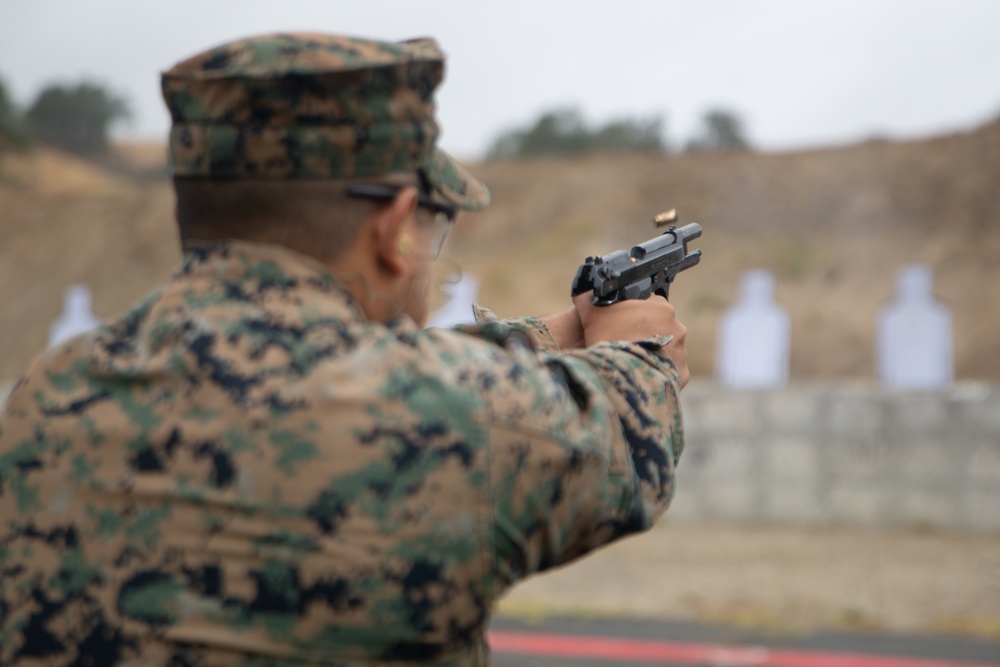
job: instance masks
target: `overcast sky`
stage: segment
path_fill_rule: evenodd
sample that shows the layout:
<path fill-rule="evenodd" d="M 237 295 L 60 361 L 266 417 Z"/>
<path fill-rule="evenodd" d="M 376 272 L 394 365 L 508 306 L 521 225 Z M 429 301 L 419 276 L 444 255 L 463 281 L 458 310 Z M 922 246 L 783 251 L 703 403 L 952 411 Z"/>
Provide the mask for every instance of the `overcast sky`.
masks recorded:
<path fill-rule="evenodd" d="M 476 158 L 500 130 L 529 122 L 549 108 L 575 106 L 595 125 L 619 117 L 663 116 L 668 140 L 678 145 L 693 135 L 706 108 L 723 107 L 742 115 L 752 142 L 763 149 L 782 150 L 836 144 L 873 137 L 910 138 L 969 128 L 1000 115 L 1000 0 L 602 0 L 422 0 L 163 0 L 0 0 L 0 74 L 18 103 L 26 106 L 45 84 L 88 79 L 102 83 L 128 98 L 134 117 L 120 134 L 162 140 L 170 123 L 159 94 L 159 73 L 189 55 L 237 37 L 281 30 L 306 30 L 390 39 L 434 35 L 448 55 L 445 83 L 438 95 L 443 147 L 460 156 Z"/>

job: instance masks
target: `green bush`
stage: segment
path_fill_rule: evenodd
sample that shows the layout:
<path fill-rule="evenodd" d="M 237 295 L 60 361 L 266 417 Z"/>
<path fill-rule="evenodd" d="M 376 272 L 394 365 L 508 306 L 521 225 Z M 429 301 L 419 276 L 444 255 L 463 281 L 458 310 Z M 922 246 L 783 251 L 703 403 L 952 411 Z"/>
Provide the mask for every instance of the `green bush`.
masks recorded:
<path fill-rule="evenodd" d="M 4 81 L 0 78 L 0 148 L 18 148 L 26 146 L 29 142 L 20 113 L 8 92 Z"/>
<path fill-rule="evenodd" d="M 703 117 L 701 134 L 690 141 L 687 146 L 688 151 L 738 151 L 750 149 L 750 144 L 746 137 L 744 126 L 739 116 L 730 111 L 719 109 L 714 109 L 706 112 Z"/>
<path fill-rule="evenodd" d="M 593 129 L 588 127 L 579 111 L 570 107 L 545 112 L 530 126 L 504 131 L 493 141 L 487 153 L 487 159 L 500 159 L 517 157 L 547 155 L 576 155 L 598 152 L 663 152 L 667 149 L 662 136 L 662 120 L 657 117 L 646 119 L 619 119 Z"/>
<path fill-rule="evenodd" d="M 114 122 L 130 115 L 124 100 L 96 84 L 84 82 L 74 86 L 52 85 L 43 90 L 27 112 L 26 119 L 33 137 L 40 142 L 81 156 L 94 156 L 106 152 L 109 145 L 109 129 Z"/>

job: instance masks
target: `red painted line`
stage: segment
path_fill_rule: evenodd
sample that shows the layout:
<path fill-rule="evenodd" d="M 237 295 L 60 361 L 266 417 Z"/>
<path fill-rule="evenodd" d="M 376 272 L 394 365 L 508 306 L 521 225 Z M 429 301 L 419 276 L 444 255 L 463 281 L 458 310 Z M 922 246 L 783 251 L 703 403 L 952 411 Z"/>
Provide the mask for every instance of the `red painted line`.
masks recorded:
<path fill-rule="evenodd" d="M 621 662 L 654 663 L 692 663 L 723 667 L 1000 667 L 1000 663 L 991 664 L 862 654 L 791 650 L 774 650 L 759 646 L 716 646 L 701 644 L 588 636 L 562 635 L 501 631 L 489 631 L 489 643 L 493 652 L 524 655 L 607 660 Z"/>

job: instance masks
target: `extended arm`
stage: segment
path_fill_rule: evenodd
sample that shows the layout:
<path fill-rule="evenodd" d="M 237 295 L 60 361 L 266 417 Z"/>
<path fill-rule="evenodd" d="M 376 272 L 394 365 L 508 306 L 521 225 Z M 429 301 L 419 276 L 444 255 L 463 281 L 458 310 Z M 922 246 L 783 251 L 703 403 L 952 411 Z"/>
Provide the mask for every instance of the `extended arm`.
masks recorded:
<path fill-rule="evenodd" d="M 576 303 L 587 347 L 556 354 L 521 352 L 509 374 L 525 380 L 525 392 L 506 397 L 495 413 L 524 415 L 494 432 L 491 449 L 497 566 L 507 583 L 572 559 L 621 536 L 649 528 L 667 506 L 673 493 L 675 467 L 684 444 L 678 394 L 687 377 L 684 346 L 685 331 L 667 302 L 659 297 L 600 309 L 584 295 Z"/>

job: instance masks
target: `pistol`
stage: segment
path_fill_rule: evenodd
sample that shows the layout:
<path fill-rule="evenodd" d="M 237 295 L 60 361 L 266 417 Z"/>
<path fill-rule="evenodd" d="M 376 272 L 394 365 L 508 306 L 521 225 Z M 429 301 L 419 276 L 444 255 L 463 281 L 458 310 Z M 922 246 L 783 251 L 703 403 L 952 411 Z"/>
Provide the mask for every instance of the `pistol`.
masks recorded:
<path fill-rule="evenodd" d="M 629 299 L 648 299 L 653 293 L 668 298 L 670 286 L 677 274 L 698 264 L 701 257 L 701 250 L 688 251 L 688 242 L 702 236 L 702 227 L 695 222 L 679 228 L 673 224 L 678 218 L 675 210 L 657 215 L 653 220 L 657 227 L 670 225 L 666 231 L 650 240 L 635 246 L 628 251 L 619 250 L 604 256 L 588 257 L 578 269 L 571 288 L 571 295 L 575 296 L 593 290 L 593 303 L 598 306 L 605 306 Z"/>

